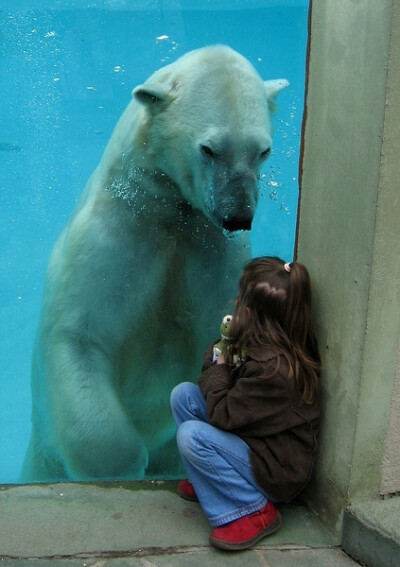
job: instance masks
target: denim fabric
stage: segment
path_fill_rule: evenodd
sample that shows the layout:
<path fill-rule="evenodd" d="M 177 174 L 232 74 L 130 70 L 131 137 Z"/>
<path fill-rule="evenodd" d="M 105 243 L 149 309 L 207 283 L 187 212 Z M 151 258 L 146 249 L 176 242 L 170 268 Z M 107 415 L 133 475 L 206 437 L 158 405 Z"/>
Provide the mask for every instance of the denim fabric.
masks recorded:
<path fill-rule="evenodd" d="M 177 426 L 177 443 L 181 457 L 189 478 L 195 489 L 201 505 L 210 523 L 213 527 L 222 525 L 254 512 L 263 507 L 268 501 L 267 495 L 255 480 L 251 467 L 249 446 L 239 437 L 229 432 L 220 430 L 208 423 L 206 403 L 197 385 L 188 382 L 184 382 L 175 387 L 171 394 L 171 407 L 173 416 Z"/>

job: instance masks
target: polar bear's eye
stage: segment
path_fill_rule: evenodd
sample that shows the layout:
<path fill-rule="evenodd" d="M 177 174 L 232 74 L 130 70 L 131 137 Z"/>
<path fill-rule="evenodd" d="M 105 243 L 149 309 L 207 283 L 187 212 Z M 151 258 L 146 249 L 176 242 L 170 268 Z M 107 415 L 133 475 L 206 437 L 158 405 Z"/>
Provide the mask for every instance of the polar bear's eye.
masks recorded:
<path fill-rule="evenodd" d="M 200 149 L 203 155 L 204 155 L 210 158 L 215 158 L 215 154 L 214 153 L 210 147 L 206 145 L 200 145 Z"/>
<path fill-rule="evenodd" d="M 267 159 L 269 157 L 271 150 L 271 148 L 268 148 L 261 152 L 260 157 L 263 160 Z"/>

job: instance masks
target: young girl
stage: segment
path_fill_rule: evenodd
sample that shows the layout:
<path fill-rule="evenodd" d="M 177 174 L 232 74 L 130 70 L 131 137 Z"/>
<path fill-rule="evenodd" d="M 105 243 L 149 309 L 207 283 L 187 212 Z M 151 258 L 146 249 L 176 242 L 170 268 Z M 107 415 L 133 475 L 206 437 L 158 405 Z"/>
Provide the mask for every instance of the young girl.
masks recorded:
<path fill-rule="evenodd" d="M 311 323 L 311 291 L 309 275 L 304 265 L 297 262 L 286 264 L 278 258 L 262 257 L 249 262 L 241 275 L 238 295 L 231 325 L 229 349 L 212 364 L 212 344 L 206 353 L 202 372 L 197 385 L 185 382 L 177 386 L 171 394 L 171 408 L 177 427 L 178 448 L 190 480 L 181 481 L 178 486 L 180 496 L 189 500 L 199 501 L 213 529 L 209 538 L 212 545 L 226 550 L 244 550 L 280 528 L 282 518 L 273 503 L 290 501 L 305 487 L 310 478 L 314 460 L 319 417 L 318 390 L 320 359 Z"/>

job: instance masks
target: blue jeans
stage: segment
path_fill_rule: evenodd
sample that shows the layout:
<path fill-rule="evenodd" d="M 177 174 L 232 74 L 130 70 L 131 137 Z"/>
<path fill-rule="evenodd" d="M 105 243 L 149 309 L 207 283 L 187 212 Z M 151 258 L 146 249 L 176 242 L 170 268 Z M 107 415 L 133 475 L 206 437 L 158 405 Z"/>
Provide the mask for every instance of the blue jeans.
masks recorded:
<path fill-rule="evenodd" d="M 171 407 L 173 416 L 177 426 L 177 444 L 184 465 L 208 520 L 213 527 L 222 525 L 259 510 L 268 502 L 268 496 L 257 483 L 254 477 L 250 461 L 250 447 L 239 437 L 208 424 L 206 402 L 198 386 L 192 383 L 184 382 L 175 387 L 171 394 Z"/>

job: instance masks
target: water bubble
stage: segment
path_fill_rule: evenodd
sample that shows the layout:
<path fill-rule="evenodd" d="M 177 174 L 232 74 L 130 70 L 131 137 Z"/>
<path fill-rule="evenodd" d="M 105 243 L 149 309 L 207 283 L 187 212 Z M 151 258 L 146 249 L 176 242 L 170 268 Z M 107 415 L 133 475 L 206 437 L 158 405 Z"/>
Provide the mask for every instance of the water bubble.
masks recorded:
<path fill-rule="evenodd" d="M 223 233 L 226 238 L 231 241 L 238 241 L 239 237 L 239 234 L 243 232 L 244 231 L 237 231 L 233 232 L 226 229 L 223 229 Z"/>

